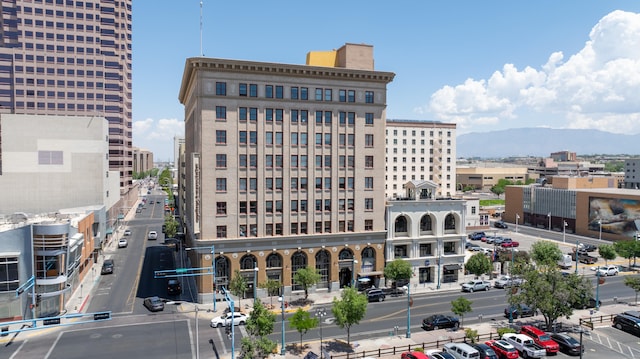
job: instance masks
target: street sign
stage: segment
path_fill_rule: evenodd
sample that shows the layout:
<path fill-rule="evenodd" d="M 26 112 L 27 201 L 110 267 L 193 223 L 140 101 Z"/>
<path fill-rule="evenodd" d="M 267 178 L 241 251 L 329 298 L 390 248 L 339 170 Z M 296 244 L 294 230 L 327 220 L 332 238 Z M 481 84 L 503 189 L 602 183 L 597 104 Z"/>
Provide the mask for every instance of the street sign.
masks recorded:
<path fill-rule="evenodd" d="M 95 313 L 94 316 L 93 315 L 95 321 L 104 320 L 110 319 L 111 313 L 109 312 L 101 312 L 99 313 Z"/>
<path fill-rule="evenodd" d="M 55 325 L 60 324 L 60 318 L 52 318 L 50 319 L 44 319 L 43 321 L 43 325 Z"/>
<path fill-rule="evenodd" d="M 188 268 L 178 268 L 174 271 L 176 271 L 176 274 L 183 274 L 188 272 Z"/>

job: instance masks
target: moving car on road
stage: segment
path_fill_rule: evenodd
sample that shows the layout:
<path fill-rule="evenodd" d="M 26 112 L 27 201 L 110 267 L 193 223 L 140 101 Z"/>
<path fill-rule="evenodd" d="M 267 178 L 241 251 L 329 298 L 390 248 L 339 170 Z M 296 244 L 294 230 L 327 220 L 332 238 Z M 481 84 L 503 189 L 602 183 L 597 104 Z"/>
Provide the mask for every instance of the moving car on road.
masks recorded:
<path fill-rule="evenodd" d="M 511 316 L 513 319 L 517 319 L 519 317 L 531 317 L 537 315 L 537 311 L 535 311 L 531 308 L 528 306 L 524 304 L 520 304 L 518 305 L 513 305 L 504 309 L 504 313 L 505 317 L 509 317 L 509 311 L 511 311 Z"/>
<path fill-rule="evenodd" d="M 106 259 L 105 261 L 104 259 L 103 265 L 101 270 L 101 274 L 113 274 L 114 270 L 114 263 L 113 259 Z"/>
<path fill-rule="evenodd" d="M 181 294 L 181 285 L 179 280 L 175 279 L 168 279 L 167 282 L 167 293 L 170 295 L 177 295 Z"/>
<path fill-rule="evenodd" d="M 436 330 L 444 328 L 452 328 L 457 329 L 459 326 L 459 319 L 455 317 L 442 315 L 440 314 L 436 314 L 430 316 L 423 319 L 422 324 L 422 328 L 426 330 Z"/>
<path fill-rule="evenodd" d="M 508 227 L 508 225 L 503 221 L 498 221 L 494 222 L 494 227 L 503 229 L 507 229 Z"/>
<path fill-rule="evenodd" d="M 118 244 L 118 248 L 126 248 L 128 246 L 128 242 L 126 238 L 123 237 L 119 239 Z"/>
<path fill-rule="evenodd" d="M 619 270 L 617 266 L 613 265 L 608 265 L 606 266 L 598 267 L 597 271 L 596 269 L 596 274 L 602 276 L 614 276 L 618 274 Z"/>
<path fill-rule="evenodd" d="M 124 236 L 129 236 L 131 235 L 131 231 L 130 229 L 126 229 L 124 232 Z"/>
<path fill-rule="evenodd" d="M 164 310 L 164 302 L 159 297 L 155 296 L 151 297 L 149 297 L 144 299 L 143 305 L 151 312 L 162 311 Z"/>
<path fill-rule="evenodd" d="M 380 302 L 384 301 L 386 296 L 382 289 L 372 289 L 367 292 L 367 298 L 369 302 L 375 301 Z"/>
<path fill-rule="evenodd" d="M 515 277 L 513 278 L 507 275 L 505 275 L 500 277 L 494 281 L 494 287 L 497 288 L 505 288 L 513 286 L 518 286 L 522 284 L 523 280 L 520 278 Z"/>
<path fill-rule="evenodd" d="M 149 231 L 148 235 L 148 239 L 151 240 L 157 240 L 158 236 L 156 231 Z"/>

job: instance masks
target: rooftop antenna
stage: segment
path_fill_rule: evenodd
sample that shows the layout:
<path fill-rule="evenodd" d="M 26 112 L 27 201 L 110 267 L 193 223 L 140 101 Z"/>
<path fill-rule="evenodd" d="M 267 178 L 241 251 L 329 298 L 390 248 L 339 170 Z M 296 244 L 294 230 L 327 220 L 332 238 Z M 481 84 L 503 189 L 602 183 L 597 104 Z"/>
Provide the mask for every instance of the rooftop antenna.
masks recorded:
<path fill-rule="evenodd" d="M 200 3 L 200 55 L 201 57 L 204 56 L 203 53 L 202 36 L 203 24 L 203 15 L 202 11 L 203 5 L 203 1 L 201 0 Z"/>

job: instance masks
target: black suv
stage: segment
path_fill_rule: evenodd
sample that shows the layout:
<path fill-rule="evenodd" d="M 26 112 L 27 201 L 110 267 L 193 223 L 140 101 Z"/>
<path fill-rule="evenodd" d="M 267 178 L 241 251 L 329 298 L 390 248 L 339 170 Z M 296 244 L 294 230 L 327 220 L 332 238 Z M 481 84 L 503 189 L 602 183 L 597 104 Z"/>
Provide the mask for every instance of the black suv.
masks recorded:
<path fill-rule="evenodd" d="M 111 259 L 106 259 L 105 261 L 104 259 L 103 265 L 101 270 L 101 274 L 113 274 L 114 268 L 114 261 Z"/>
<path fill-rule="evenodd" d="M 422 328 L 426 330 L 437 330 L 443 328 L 452 328 L 457 329 L 459 326 L 459 319 L 455 317 L 436 314 L 423 319 L 422 324 Z"/>
<path fill-rule="evenodd" d="M 618 329 L 622 330 L 637 336 L 640 336 L 640 318 L 629 314 L 623 313 L 615 316 L 613 320 L 613 326 Z"/>
<path fill-rule="evenodd" d="M 170 295 L 179 295 L 181 292 L 181 285 L 179 280 L 175 279 L 168 279 L 167 284 L 167 293 Z"/>
<path fill-rule="evenodd" d="M 531 308 L 528 306 L 524 304 L 520 304 L 518 305 L 513 305 L 504 309 L 504 313 L 505 317 L 509 317 L 509 310 L 511 310 L 511 316 L 513 319 L 517 319 L 519 317 L 531 317 L 537 315 L 537 311 L 535 311 Z"/>
<path fill-rule="evenodd" d="M 507 229 L 508 227 L 508 226 L 505 222 L 501 221 L 497 221 L 495 222 L 494 223 L 494 227 L 498 228 Z"/>
<path fill-rule="evenodd" d="M 371 289 L 367 291 L 367 297 L 369 302 L 375 301 L 380 302 L 384 301 L 386 296 L 382 289 Z"/>

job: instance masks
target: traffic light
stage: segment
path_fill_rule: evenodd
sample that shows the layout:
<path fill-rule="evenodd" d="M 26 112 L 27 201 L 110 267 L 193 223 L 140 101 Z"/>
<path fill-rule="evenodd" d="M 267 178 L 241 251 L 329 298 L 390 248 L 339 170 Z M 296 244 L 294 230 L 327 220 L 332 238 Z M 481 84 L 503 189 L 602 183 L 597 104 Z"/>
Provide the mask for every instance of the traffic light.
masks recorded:
<path fill-rule="evenodd" d="M 40 304 L 41 300 L 41 294 L 37 294 L 36 297 L 36 306 L 38 306 Z"/>

